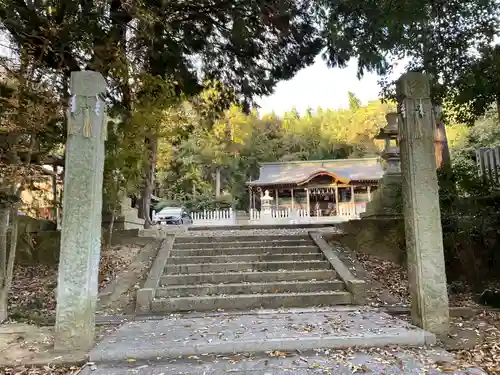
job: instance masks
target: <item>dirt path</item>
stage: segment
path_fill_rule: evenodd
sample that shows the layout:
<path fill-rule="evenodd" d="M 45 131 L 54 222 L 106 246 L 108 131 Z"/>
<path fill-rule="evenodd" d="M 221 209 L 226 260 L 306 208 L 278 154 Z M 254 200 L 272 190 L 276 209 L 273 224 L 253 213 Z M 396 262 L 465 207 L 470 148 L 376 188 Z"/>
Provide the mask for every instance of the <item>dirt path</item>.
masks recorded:
<path fill-rule="evenodd" d="M 460 317 L 456 316 L 451 317 L 449 334 L 439 338 L 439 344 L 445 349 L 452 352 L 460 362 L 484 368 L 489 374 L 500 374 L 500 312 L 484 310 L 478 314 L 474 314 L 474 309 L 481 311 L 481 307 L 475 303 L 472 293 L 463 285 L 456 283 L 450 289 L 449 301 L 451 307 L 461 307 L 466 306 L 472 308 L 463 310 L 472 312 L 471 316 Z M 406 269 L 398 264 L 365 254 L 356 253 L 334 241 L 330 244 L 335 247 L 340 257 L 356 276 L 365 279 L 368 285 L 368 292 L 369 304 L 373 306 L 388 306 L 407 307 L 411 306 L 411 300 Z M 400 319 L 412 320 L 408 314 L 401 314 Z"/>

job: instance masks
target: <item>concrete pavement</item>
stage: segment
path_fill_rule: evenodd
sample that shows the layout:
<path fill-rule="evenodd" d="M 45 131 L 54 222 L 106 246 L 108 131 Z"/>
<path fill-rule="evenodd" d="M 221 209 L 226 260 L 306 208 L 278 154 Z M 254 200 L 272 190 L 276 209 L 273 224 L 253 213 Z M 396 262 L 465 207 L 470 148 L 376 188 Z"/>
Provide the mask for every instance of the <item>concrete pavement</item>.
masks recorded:
<path fill-rule="evenodd" d="M 169 358 L 181 356 L 199 355 L 204 353 L 219 354 L 226 353 L 259 352 L 277 350 L 291 351 L 296 350 L 309 350 L 317 348 L 332 348 L 341 349 L 354 346 L 363 347 L 379 347 L 388 345 L 421 346 L 435 343 L 435 336 L 396 318 L 372 308 L 331 307 L 329 308 L 273 310 L 258 311 L 254 313 L 220 313 L 200 315 L 193 317 L 177 314 L 161 320 L 128 322 L 111 335 L 105 338 L 90 354 L 91 361 L 97 362 L 126 360 L 130 358 L 137 360 L 149 360 L 157 358 Z"/>
<path fill-rule="evenodd" d="M 453 359 L 446 351 L 420 348 L 408 349 L 377 349 L 337 351 L 333 350 L 320 350 L 297 353 L 271 352 L 258 355 L 241 354 L 237 355 L 202 355 L 152 361 L 144 361 L 132 362 L 123 361 L 102 364 L 90 365 L 83 369 L 78 375 L 121 375 L 125 374 L 144 375 L 212 375 L 232 374 L 239 375 L 315 375 L 319 374 L 342 375 L 361 374 L 410 375 L 436 375 L 446 373 L 457 375 L 488 375 L 482 371 L 470 368 L 458 369 L 453 363 Z"/>

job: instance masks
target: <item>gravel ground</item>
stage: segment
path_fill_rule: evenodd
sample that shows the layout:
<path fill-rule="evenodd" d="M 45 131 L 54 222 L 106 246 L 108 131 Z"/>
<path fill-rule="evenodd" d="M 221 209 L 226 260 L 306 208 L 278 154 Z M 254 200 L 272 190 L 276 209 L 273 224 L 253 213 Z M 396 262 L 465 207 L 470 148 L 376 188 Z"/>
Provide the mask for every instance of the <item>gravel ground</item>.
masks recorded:
<path fill-rule="evenodd" d="M 217 230 L 210 230 L 190 231 L 185 234 L 191 237 L 210 237 L 233 236 L 251 236 L 274 235 L 305 235 L 311 232 L 334 233 L 343 233 L 338 227 L 326 227 L 324 228 L 287 228 L 265 229 L 248 229 L 242 230 L 238 229 L 232 230 L 227 229 Z"/>

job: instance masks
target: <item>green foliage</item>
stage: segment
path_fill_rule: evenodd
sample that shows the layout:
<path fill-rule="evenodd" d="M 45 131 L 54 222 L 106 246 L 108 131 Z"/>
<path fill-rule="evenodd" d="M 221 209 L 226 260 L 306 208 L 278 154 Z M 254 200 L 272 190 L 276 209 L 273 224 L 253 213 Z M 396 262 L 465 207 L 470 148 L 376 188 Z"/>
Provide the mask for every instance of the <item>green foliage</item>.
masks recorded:
<path fill-rule="evenodd" d="M 452 161 L 454 178 L 456 182 L 459 199 L 450 204 L 447 190 L 440 190 L 441 213 L 443 230 L 443 239 L 447 264 L 447 275 L 449 280 L 460 280 L 465 281 L 475 290 L 481 292 L 486 280 L 500 277 L 497 270 L 500 263 L 497 249 L 500 244 L 500 239 L 497 228 L 500 224 L 500 198 L 498 194 L 498 186 L 485 183 L 483 179 L 479 177 L 474 151 L 481 147 L 492 147 L 500 144 L 500 131 L 494 112 L 488 112 L 471 127 L 461 124 L 453 124 L 447 128 Z"/>
<path fill-rule="evenodd" d="M 492 186 L 484 183 L 479 177 L 475 157 L 475 151 L 482 147 L 494 147 L 500 144 L 500 129 L 494 112 L 490 111 L 474 123 L 476 124 L 470 128 L 462 124 L 456 124 L 448 127 L 449 143 L 455 177 L 459 191 L 462 196 L 476 196 L 490 194 Z"/>
<path fill-rule="evenodd" d="M 279 2 L 237 0 L 233 1 L 201 2 L 155 2 L 151 1 L 131 2 L 124 1 L 79 3 L 71 0 L 55 0 L 48 3 L 39 1 L 28 4 L 21 2 L 0 2 L 0 15 L 2 31 L 6 32 L 16 45 L 25 47 L 40 66 L 66 73 L 86 67 L 100 72 L 106 77 L 112 78 L 112 84 L 120 91 L 126 90 L 127 80 L 130 71 L 144 71 L 156 76 L 171 76 L 175 81 L 176 93 L 191 97 L 204 90 L 204 81 L 219 81 L 223 86 L 231 89 L 247 102 L 251 102 L 254 95 L 260 96 L 270 94 L 277 81 L 290 78 L 300 69 L 312 63 L 315 56 L 319 54 L 323 45 L 316 21 L 315 4 L 311 1 L 295 1 L 287 0 Z"/>
<path fill-rule="evenodd" d="M 5 62 L 8 68 L 0 72 L 0 203 L 5 198 L 17 200 L 15 196 L 38 180 L 43 180 L 47 178 L 40 166 L 60 146 L 63 139 L 60 133 L 63 127 L 62 107 L 55 96 L 54 87 L 42 81 L 37 81 L 31 74 L 24 64 L 18 65 L 11 62 Z"/>
<path fill-rule="evenodd" d="M 349 109 L 354 112 L 361 107 L 361 101 L 356 97 L 354 93 L 350 92 L 348 92 L 349 105 Z"/>
<path fill-rule="evenodd" d="M 500 46 L 488 46 L 481 49 L 479 55 L 468 64 L 467 68 L 458 79 L 450 96 L 450 100 L 453 104 L 453 108 L 457 113 L 457 120 L 472 124 L 476 118 L 484 115 L 491 107 L 494 103 L 498 106 L 500 103 Z"/>
<path fill-rule="evenodd" d="M 106 143 L 106 154 L 104 170 L 103 197 L 105 211 L 114 212 L 118 204 L 125 195 L 138 194 L 145 168 L 149 163 L 148 155 L 145 151 L 144 139 L 148 137 L 157 137 L 161 135 L 170 136 L 175 130 L 176 126 L 170 122 L 169 112 L 177 100 L 172 83 L 160 77 L 153 77 L 147 74 L 141 74 L 134 77 L 134 91 L 138 92 L 134 107 L 129 116 L 120 115 L 108 122 L 108 139 Z"/>
<path fill-rule="evenodd" d="M 212 196 L 202 195 L 198 195 L 194 196 L 190 195 L 189 196 L 181 197 L 185 200 L 162 200 L 154 205 L 154 210 L 157 212 L 166 207 L 184 207 L 189 212 L 200 212 L 206 210 L 211 210 L 232 208 L 235 203 L 232 196 L 228 195 L 222 195 L 221 197 L 215 198 Z"/>
<path fill-rule="evenodd" d="M 281 160 L 311 160 L 377 156 L 382 144 L 373 141 L 373 137 L 386 122 L 385 114 L 394 109 L 393 104 L 387 103 L 373 102 L 364 106 L 360 105 L 353 109 L 326 110 L 319 108 L 314 112 L 310 110 L 301 116 L 295 108 L 279 117 L 274 114 L 259 115 L 254 111 L 246 114 L 237 106 L 233 106 L 209 127 L 198 120 L 200 116 L 196 111 L 178 111 L 179 123 L 189 123 L 192 130 L 191 135 L 179 142 L 173 142 L 167 137 L 160 139 L 159 156 L 157 179 L 162 196 L 177 197 L 177 200 L 188 201 L 197 197 L 214 197 L 216 169 L 220 170 L 222 188 L 238 202 L 238 208 L 248 208 L 248 194 L 245 184 L 249 179 L 258 177 L 259 163 Z"/>
<path fill-rule="evenodd" d="M 330 66 L 344 67 L 351 58 L 358 58 L 360 74 L 367 70 L 386 72 L 391 65 L 391 58 L 411 57 L 414 67 L 423 66 L 430 74 L 439 73 L 446 84 L 461 71 L 470 55 L 471 48 L 489 44 L 497 30 L 498 6 L 496 0 L 474 0 L 465 2 L 460 0 L 401 0 L 395 5 L 393 1 L 319 0 L 248 1 L 243 0 L 208 2 L 128 2 L 124 1 L 79 3 L 72 0 L 54 0 L 49 3 L 38 1 L 29 3 L 6 1 L 0 2 L 1 28 L 17 46 L 23 47 L 38 65 L 64 74 L 87 67 L 103 73 L 118 91 L 126 92 L 130 71 L 145 71 L 155 76 L 171 76 L 176 82 L 176 92 L 191 96 L 203 91 L 205 80 L 216 81 L 231 89 L 247 104 L 256 96 L 268 95 L 279 80 L 290 79 L 300 69 L 313 63 L 315 57 L 322 51 Z"/>
<path fill-rule="evenodd" d="M 351 41 L 346 44 L 356 46 L 364 52 L 370 44 L 374 46 L 363 60 L 369 66 L 373 66 L 379 71 L 389 73 L 393 71 L 395 61 L 387 61 L 385 57 L 410 60 L 404 70 L 426 72 L 431 78 L 431 93 L 435 103 L 441 103 L 445 99 L 456 94 L 457 87 L 461 78 L 467 71 L 476 58 L 477 51 L 491 44 L 499 30 L 499 3 L 495 0 L 474 0 L 465 2 L 460 0 L 446 0 L 430 1 L 407 0 L 399 2 L 396 7 L 389 1 L 374 2 L 365 7 L 371 10 L 369 14 L 362 10 L 362 16 L 354 10 L 348 24 L 349 33 L 342 33 L 343 37 Z M 395 87 L 388 74 L 381 81 L 385 97 L 395 97 Z M 357 17 L 367 17 L 369 23 L 374 22 L 378 25 L 368 33 L 353 20 Z M 357 0 L 347 2 L 354 5 Z"/>
<path fill-rule="evenodd" d="M 232 208 L 235 203 L 237 204 L 237 202 L 233 202 L 233 197 L 230 195 L 222 195 L 221 197 L 215 198 L 212 196 L 204 196 L 196 196 L 187 201 L 185 205 L 188 211 L 193 212 L 200 212 L 205 210 L 209 211 L 210 210 L 225 209 Z"/>

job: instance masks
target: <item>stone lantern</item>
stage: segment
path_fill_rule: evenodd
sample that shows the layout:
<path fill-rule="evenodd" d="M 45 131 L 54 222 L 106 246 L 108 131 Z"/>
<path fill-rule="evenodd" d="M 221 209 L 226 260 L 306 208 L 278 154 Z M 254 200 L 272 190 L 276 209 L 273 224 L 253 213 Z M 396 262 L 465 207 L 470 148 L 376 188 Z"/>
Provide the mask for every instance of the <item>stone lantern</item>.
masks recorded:
<path fill-rule="evenodd" d="M 378 187 L 373 196 L 372 201 L 367 204 L 366 212 L 360 215 L 363 218 L 369 217 L 392 216 L 392 217 L 401 215 L 401 184 L 402 186 L 400 159 L 399 139 L 399 129 L 400 113 L 390 113 L 386 115 L 387 124 L 375 138 L 380 139 L 385 141 L 385 147 L 380 156 L 384 161 L 384 174 L 382 178 L 379 182 Z"/>
<path fill-rule="evenodd" d="M 261 198 L 261 207 L 262 213 L 267 213 L 271 214 L 271 203 L 273 200 L 273 198 L 269 195 L 269 191 L 267 190 L 265 190 L 265 192 L 263 196 Z"/>
<path fill-rule="evenodd" d="M 400 154 L 398 138 L 399 130 L 398 122 L 399 114 L 397 113 L 390 113 L 386 115 L 387 125 L 381 130 L 379 134 L 376 138 L 379 139 L 383 139 L 385 142 L 385 147 L 381 156 L 385 161 L 385 170 L 386 174 L 401 174 L 400 163 Z"/>
<path fill-rule="evenodd" d="M 272 212 L 271 203 L 274 199 L 268 194 L 270 193 L 267 189 L 262 197 L 261 195 L 261 219 L 262 219 L 264 223 L 271 224 L 272 222 Z"/>

